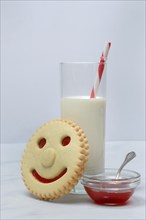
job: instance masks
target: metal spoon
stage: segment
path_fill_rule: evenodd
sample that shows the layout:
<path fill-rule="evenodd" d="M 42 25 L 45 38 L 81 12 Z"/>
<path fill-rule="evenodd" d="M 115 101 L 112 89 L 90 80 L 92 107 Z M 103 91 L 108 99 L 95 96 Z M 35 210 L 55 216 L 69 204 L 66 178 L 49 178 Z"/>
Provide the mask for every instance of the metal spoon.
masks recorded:
<path fill-rule="evenodd" d="M 136 153 L 133 151 L 129 152 L 126 156 L 125 159 L 120 167 L 117 172 L 115 180 L 116 179 L 118 179 L 122 170 L 124 166 L 134 158 L 136 157 Z"/>

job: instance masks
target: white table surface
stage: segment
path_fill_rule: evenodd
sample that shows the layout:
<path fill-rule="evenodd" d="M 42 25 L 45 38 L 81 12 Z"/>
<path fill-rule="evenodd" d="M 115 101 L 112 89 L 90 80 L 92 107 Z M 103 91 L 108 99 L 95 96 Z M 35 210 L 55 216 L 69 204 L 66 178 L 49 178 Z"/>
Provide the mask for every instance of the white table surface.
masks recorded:
<path fill-rule="evenodd" d="M 7 144 L 1 146 L 1 188 L 1 219 L 69 219 L 110 219 L 115 220 L 122 219 L 120 220 L 129 219 L 135 219 L 137 220 L 146 219 L 145 210 L 145 142 L 140 142 L 129 141 L 127 142 L 110 142 L 106 143 L 106 167 L 113 168 L 119 167 L 126 154 L 127 153 L 132 150 L 136 151 L 137 156 L 134 160 L 129 163 L 126 168 L 134 170 L 141 174 L 141 183 L 127 204 L 123 206 L 103 206 L 93 203 L 87 195 L 72 195 L 70 194 L 62 198 L 52 202 L 42 201 L 33 197 L 28 191 L 24 185 L 21 177 L 20 166 L 20 162 L 24 148 L 25 148 L 25 144 Z"/>

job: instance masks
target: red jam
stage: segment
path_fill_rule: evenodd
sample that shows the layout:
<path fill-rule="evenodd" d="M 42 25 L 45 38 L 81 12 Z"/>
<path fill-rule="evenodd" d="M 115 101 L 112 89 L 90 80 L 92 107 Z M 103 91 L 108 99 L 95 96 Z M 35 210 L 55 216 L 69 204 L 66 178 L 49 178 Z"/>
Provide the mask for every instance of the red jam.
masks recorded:
<path fill-rule="evenodd" d="M 63 138 L 62 143 L 63 146 L 66 146 L 70 143 L 71 139 L 69 136 L 67 136 Z"/>
<path fill-rule="evenodd" d="M 105 191 L 97 191 L 93 189 L 86 186 L 84 186 L 86 191 L 91 198 L 95 201 L 95 203 L 99 204 L 108 205 L 120 205 L 125 203 L 130 197 L 132 195 L 134 191 L 134 189 L 130 189 L 126 191 L 113 192 Z"/>
<path fill-rule="evenodd" d="M 67 172 L 67 168 L 65 168 L 60 174 L 53 178 L 49 179 L 44 178 L 39 175 L 35 169 L 33 171 L 32 169 L 32 174 L 39 182 L 46 183 L 51 183 L 59 179 Z"/>

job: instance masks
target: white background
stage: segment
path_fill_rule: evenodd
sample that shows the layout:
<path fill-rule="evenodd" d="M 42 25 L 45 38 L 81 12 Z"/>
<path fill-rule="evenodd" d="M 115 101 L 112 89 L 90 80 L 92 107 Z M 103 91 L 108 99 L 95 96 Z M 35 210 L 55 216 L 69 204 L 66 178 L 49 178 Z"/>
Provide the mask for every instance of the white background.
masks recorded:
<path fill-rule="evenodd" d="M 145 57 L 145 42 L 144 38 L 145 20 L 145 1 L 42 1 L 1 1 L 1 8 L 1 81 L 2 88 L 1 97 L 1 103 L 2 143 L 26 142 L 35 130 L 47 121 L 58 118 L 60 114 L 60 89 L 59 62 L 64 61 L 98 61 L 105 41 L 109 39 L 112 43 L 108 63 L 107 96 L 107 118 L 106 137 L 107 141 L 144 140 L 145 136 L 145 79 L 145 71 L 144 67 Z"/>

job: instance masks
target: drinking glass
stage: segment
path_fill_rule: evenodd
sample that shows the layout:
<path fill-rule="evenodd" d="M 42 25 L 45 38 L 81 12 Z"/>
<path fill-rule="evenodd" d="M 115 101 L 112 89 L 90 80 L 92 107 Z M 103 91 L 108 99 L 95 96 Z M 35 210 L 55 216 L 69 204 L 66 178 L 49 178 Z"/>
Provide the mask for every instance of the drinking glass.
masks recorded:
<path fill-rule="evenodd" d="M 86 166 L 84 174 L 89 175 L 97 174 L 104 170 L 105 156 L 105 124 L 106 102 L 106 64 L 105 62 L 104 73 L 102 76 L 102 79 L 99 85 L 97 96 L 94 98 L 90 98 L 91 93 L 98 69 L 98 62 L 74 62 L 70 63 L 60 63 L 61 81 L 61 119 L 69 119 L 75 122 L 82 128 L 86 135 L 89 143 L 89 159 Z M 72 193 L 77 194 L 85 194 L 85 190 L 79 180 L 79 182 L 72 191 Z"/>

